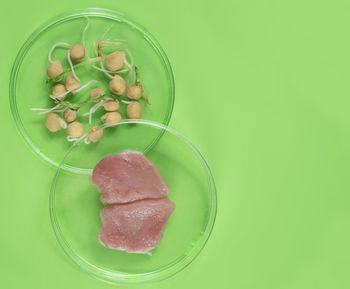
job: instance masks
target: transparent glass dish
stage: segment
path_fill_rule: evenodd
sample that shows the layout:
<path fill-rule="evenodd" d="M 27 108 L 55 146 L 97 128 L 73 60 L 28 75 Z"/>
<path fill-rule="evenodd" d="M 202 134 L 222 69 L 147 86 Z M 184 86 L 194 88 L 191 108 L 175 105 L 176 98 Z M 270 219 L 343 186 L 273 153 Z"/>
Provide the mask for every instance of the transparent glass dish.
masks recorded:
<path fill-rule="evenodd" d="M 152 256 L 145 254 L 134 254 L 105 248 L 98 242 L 98 231 L 100 227 L 100 221 L 99 212 L 103 206 L 100 201 L 100 194 L 95 186 L 89 180 L 92 170 L 97 163 L 95 156 L 96 151 L 90 150 L 84 157 L 84 163 L 80 171 L 70 172 L 63 169 L 66 163 L 70 163 L 71 159 L 75 159 L 76 154 L 80 155 L 79 148 L 83 143 L 72 146 L 60 164 L 53 180 L 50 195 L 50 214 L 52 226 L 58 241 L 64 251 L 82 270 L 95 277 L 106 282 L 123 285 L 137 285 L 150 283 L 162 280 L 177 273 L 193 261 L 205 245 L 211 233 L 215 221 L 217 201 L 214 179 L 206 162 L 197 149 L 185 137 L 164 125 L 149 121 L 142 120 L 138 121 L 123 121 L 112 129 L 121 130 L 128 127 L 134 129 L 142 128 L 143 135 L 139 135 L 140 140 L 145 136 L 150 137 L 162 134 L 156 146 L 146 146 L 142 142 L 126 140 L 120 141 L 116 138 L 114 142 L 110 142 L 108 150 L 98 155 L 100 159 L 108 155 L 119 153 L 125 150 L 133 150 L 142 152 L 156 165 L 171 191 L 167 197 L 176 204 L 176 209 L 170 217 L 164 232 L 163 238 L 158 247 L 151 250 Z"/>
<path fill-rule="evenodd" d="M 104 9 L 88 8 L 67 12 L 47 22 L 37 29 L 26 41 L 20 50 L 14 62 L 10 80 L 10 106 L 17 128 L 30 148 L 40 157 L 56 167 L 72 144 L 66 140 L 66 133 L 63 129 L 56 133 L 52 133 L 47 130 L 44 124 L 45 115 L 39 115 L 30 108 L 44 108 L 53 107 L 54 103 L 49 97 L 51 86 L 46 83 L 46 68 L 48 64 L 48 53 L 52 45 L 57 42 L 65 42 L 72 44 L 82 42 L 82 32 L 87 22 L 86 15 L 90 20 L 90 25 L 86 32 L 86 47 L 90 57 L 94 57 L 93 41 L 99 41 L 103 33 L 107 32 L 105 38 L 116 38 L 124 40 L 132 54 L 140 73 L 140 77 L 145 91 L 152 105 L 147 105 L 145 99 L 140 100 L 143 110 L 143 118 L 167 125 L 172 113 L 174 102 L 174 79 L 170 64 L 163 50 L 155 38 L 143 27 L 128 17 L 120 13 Z M 79 157 L 66 164 L 63 169 L 73 170 L 78 169 L 81 164 L 81 158 L 91 150 L 108 151 L 109 146 L 118 136 L 107 131 L 101 143 L 83 146 L 79 148 L 80 152 Z M 98 86 L 103 88 L 109 96 L 108 79 L 103 73 L 86 65 L 76 70 L 82 84 L 92 79 L 99 80 Z M 64 67 L 68 67 L 67 56 L 67 49 L 58 48 L 54 51 L 53 59 L 60 59 Z M 81 92 L 73 96 L 73 102 L 85 101 L 88 97 L 89 87 Z M 100 118 L 104 112 L 101 108 L 95 113 L 93 125 L 101 125 Z M 79 112 L 78 121 L 84 123 L 86 132 L 88 128 L 87 117 L 83 117 Z M 132 134 L 142 134 L 142 128 L 132 128 Z M 120 112 L 125 119 L 125 104 L 121 103 Z M 156 135 L 152 141 L 157 141 L 161 135 Z M 106 52 L 110 49 L 117 48 L 108 45 Z M 123 95 L 119 100 L 127 98 Z M 123 132 L 124 137 L 129 133 Z M 147 148 L 149 144 L 144 142 Z"/>

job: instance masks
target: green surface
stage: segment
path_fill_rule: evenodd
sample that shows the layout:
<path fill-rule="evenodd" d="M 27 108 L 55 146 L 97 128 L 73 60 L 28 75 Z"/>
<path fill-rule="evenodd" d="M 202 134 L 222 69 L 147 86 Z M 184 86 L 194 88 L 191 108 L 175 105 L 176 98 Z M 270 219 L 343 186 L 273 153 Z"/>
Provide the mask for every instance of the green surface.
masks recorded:
<path fill-rule="evenodd" d="M 87 0 L 81 1 L 13 1 L 0 3 L 2 37 L 0 75 L 1 100 L 0 104 L 1 142 L 1 189 L 0 288 L 77 288 L 114 288 L 90 277 L 73 265 L 63 253 L 55 239 L 49 223 L 48 194 L 54 170 L 29 151 L 18 134 L 10 114 L 8 99 L 8 84 L 11 65 L 21 45 L 34 29 L 50 18 L 68 9 L 86 7 L 104 7 L 124 12 L 148 28 L 163 46 L 173 66 L 176 83 L 176 100 L 171 126 L 190 138 L 207 159 L 216 180 L 218 195 L 218 216 L 211 239 L 199 257 L 181 273 L 161 283 L 144 287 L 153 289 L 182 288 L 296 289 L 305 288 L 349 288 L 350 231 L 349 193 L 350 95 L 350 59 L 349 54 L 350 2 L 337 0 L 255 1 L 134 1 Z"/>

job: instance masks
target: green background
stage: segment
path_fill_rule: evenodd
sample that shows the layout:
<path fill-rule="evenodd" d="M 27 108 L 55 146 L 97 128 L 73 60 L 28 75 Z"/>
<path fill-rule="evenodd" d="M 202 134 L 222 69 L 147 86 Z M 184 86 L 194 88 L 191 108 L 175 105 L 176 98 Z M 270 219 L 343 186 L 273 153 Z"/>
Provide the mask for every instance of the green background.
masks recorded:
<path fill-rule="evenodd" d="M 97 288 L 115 288 L 90 277 L 73 265 L 63 253 L 55 239 L 49 223 L 48 194 L 54 171 L 27 148 L 17 132 L 10 113 L 8 98 L 8 85 L 11 66 L 20 47 L 33 30 L 50 18 L 69 9 L 85 7 L 103 7 L 123 12 L 144 25 L 159 41 L 166 51 L 174 70 L 176 85 L 176 101 L 171 126 L 185 135 L 198 147 L 210 165 L 216 181 L 218 194 L 218 213 L 212 236 L 200 256 L 181 273 L 165 281 L 143 288 L 227 288 L 252 289 L 349 288 L 350 232 L 349 192 L 350 146 L 350 56 L 350 2 L 337 0 L 327 1 L 306 0 L 283 1 L 241 0 L 194 1 L 180 0 L 174 1 L 146 0 L 126 1 L 99 0 L 69 1 L 25 1 L 11 0 L 0 3 L 0 25 L 2 34 L 0 76 L 1 171 L 0 220 L 0 288 Z"/>

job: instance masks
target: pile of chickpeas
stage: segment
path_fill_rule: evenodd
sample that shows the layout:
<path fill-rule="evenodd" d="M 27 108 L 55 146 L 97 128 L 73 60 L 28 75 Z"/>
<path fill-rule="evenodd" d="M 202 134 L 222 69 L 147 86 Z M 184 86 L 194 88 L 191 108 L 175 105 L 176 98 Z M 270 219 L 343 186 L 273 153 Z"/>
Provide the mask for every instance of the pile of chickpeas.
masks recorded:
<path fill-rule="evenodd" d="M 48 130 L 53 133 L 66 128 L 67 140 L 72 141 L 76 141 L 84 137 L 90 142 L 97 143 L 103 136 L 103 129 L 99 126 L 91 126 L 91 119 L 92 115 L 99 107 L 103 107 L 105 112 L 101 118 L 102 123 L 108 126 L 116 125 L 121 121 L 122 117 L 119 111 L 120 107 L 120 101 L 116 98 L 125 94 L 130 101 L 123 101 L 126 105 L 126 115 L 128 119 L 140 119 L 142 112 L 142 107 L 138 101 L 143 97 L 148 101 L 139 78 L 139 73 L 137 68 L 128 62 L 125 51 L 123 51 L 123 43 L 120 50 L 116 50 L 105 56 L 103 54 L 103 46 L 110 44 L 122 44 L 104 40 L 99 42 L 95 58 L 88 58 L 85 46 L 85 38 L 84 34 L 89 24 L 89 19 L 88 23 L 83 32 L 83 44 L 76 44 L 70 45 L 66 43 L 56 43 L 51 49 L 49 55 L 49 65 L 46 70 L 48 82 L 52 83 L 50 99 L 51 97 L 55 103 L 55 107 L 48 109 L 40 113 L 47 113 L 45 120 L 45 125 Z M 103 72 L 109 79 L 109 92 L 107 96 L 104 90 L 99 87 L 92 88 L 89 92 L 89 99 L 82 103 L 77 104 L 67 100 L 72 95 L 84 89 L 93 83 L 97 83 L 99 81 L 93 80 L 82 86 L 80 80 L 76 74 L 74 69 L 84 65 L 90 65 L 94 68 Z M 51 55 L 55 47 L 60 45 L 68 49 L 67 56 L 70 68 L 65 70 L 60 60 L 52 60 Z M 77 121 L 77 117 L 81 106 L 91 105 L 90 111 L 84 115 L 89 115 L 89 127 L 85 133 L 84 123 Z M 129 83 L 121 76 L 116 73 L 129 71 Z M 131 83 L 131 76 L 134 69 L 136 76 L 136 81 Z M 99 62 L 100 67 L 94 64 Z M 128 58 L 132 57 L 130 53 Z"/>

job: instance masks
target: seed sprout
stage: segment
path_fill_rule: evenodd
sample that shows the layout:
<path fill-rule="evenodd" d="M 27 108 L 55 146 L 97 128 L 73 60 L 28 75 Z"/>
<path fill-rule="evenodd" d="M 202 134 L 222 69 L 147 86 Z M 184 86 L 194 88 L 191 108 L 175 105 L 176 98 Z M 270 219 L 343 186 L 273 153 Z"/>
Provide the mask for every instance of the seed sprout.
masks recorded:
<path fill-rule="evenodd" d="M 108 72 L 107 71 L 104 66 L 102 59 L 102 56 L 99 56 L 99 54 L 98 50 L 96 46 L 96 42 L 94 40 L 93 45 L 96 57 L 99 57 L 100 59 L 99 64 L 100 62 L 100 68 L 97 69 L 100 70 L 101 70 L 107 77 L 111 79 L 112 77 L 112 75 Z M 96 67 L 96 68 L 98 67 L 94 66 L 92 67 Z"/>
<path fill-rule="evenodd" d="M 57 42 L 59 43 L 55 43 L 51 48 L 48 55 L 48 59 L 50 64 L 51 64 L 55 61 L 52 60 L 52 54 L 56 47 L 60 47 L 61 46 L 67 48 L 71 47 L 70 46 L 70 44 L 63 42 Z"/>
<path fill-rule="evenodd" d="M 85 42 L 85 35 L 88 28 L 90 24 L 90 20 L 89 17 L 86 17 L 87 21 L 87 23 L 82 33 L 82 40 L 84 48 L 86 47 Z"/>
<path fill-rule="evenodd" d="M 71 69 L 72 74 L 76 80 L 80 82 L 80 80 L 77 76 L 75 72 L 74 67 L 72 63 L 70 52 L 72 51 L 68 50 L 67 55 L 67 59 Z"/>
<path fill-rule="evenodd" d="M 57 104 L 57 105 L 51 108 L 31 108 L 32 111 L 39 111 L 39 114 L 47 114 L 51 112 L 58 112 L 59 108 L 61 108 L 61 104 Z"/>
<path fill-rule="evenodd" d="M 136 79 L 135 83 L 127 85 L 126 92 L 128 98 L 132 100 L 139 100 L 143 95 L 145 98 L 147 103 L 150 104 L 148 98 L 143 90 L 142 84 L 141 83 L 139 79 L 139 72 L 137 67 L 135 65 L 135 71 Z"/>
<path fill-rule="evenodd" d="M 77 89 L 73 90 L 73 94 L 75 94 L 86 88 L 90 85 L 94 83 L 98 83 L 98 81 L 96 80 L 91 80 L 84 85 Z"/>
<path fill-rule="evenodd" d="M 93 106 L 91 108 L 89 111 L 89 112 L 83 114 L 82 116 L 87 116 L 88 114 L 89 118 L 89 123 L 91 126 L 92 120 L 92 115 L 95 111 L 102 106 L 103 106 L 103 105 L 106 100 L 107 99 L 102 99 L 104 100 L 101 100 Z"/>
<path fill-rule="evenodd" d="M 114 25 L 110 25 L 105 31 L 102 35 L 101 38 L 101 40 L 103 40 L 112 28 L 113 26 Z"/>

